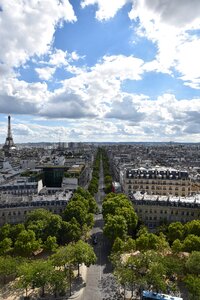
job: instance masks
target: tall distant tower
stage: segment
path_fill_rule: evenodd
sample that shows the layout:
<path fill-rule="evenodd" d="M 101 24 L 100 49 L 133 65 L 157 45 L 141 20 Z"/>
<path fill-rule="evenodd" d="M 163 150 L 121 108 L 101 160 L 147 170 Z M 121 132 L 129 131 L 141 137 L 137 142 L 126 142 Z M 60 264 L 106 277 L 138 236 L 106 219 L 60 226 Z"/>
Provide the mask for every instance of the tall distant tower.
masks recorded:
<path fill-rule="evenodd" d="M 5 143 L 3 147 L 3 150 L 8 151 L 11 149 L 16 148 L 14 143 L 11 131 L 11 117 L 9 114 L 8 119 L 8 128 L 7 135 Z"/>

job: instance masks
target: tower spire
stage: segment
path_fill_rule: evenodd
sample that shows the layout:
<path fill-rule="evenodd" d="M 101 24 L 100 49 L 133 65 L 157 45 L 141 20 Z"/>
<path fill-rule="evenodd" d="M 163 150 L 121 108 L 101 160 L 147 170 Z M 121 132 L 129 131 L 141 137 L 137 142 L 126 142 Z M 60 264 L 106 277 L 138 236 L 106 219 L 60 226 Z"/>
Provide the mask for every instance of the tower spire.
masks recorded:
<path fill-rule="evenodd" d="M 11 130 L 11 117 L 9 114 L 8 119 L 8 124 L 7 135 L 5 143 L 3 147 L 4 150 L 7 151 L 11 149 L 11 148 L 15 148 L 15 146 L 12 135 Z"/>

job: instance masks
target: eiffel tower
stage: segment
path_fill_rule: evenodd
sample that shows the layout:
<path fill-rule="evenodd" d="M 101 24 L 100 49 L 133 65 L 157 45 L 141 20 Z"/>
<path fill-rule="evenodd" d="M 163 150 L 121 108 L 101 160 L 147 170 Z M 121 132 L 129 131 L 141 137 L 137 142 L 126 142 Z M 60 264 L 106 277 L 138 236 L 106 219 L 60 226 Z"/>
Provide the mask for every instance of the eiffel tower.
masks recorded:
<path fill-rule="evenodd" d="M 8 128 L 7 135 L 5 143 L 3 147 L 3 150 L 7 152 L 8 151 L 12 149 L 15 149 L 16 147 L 14 143 L 11 131 L 11 117 L 9 114 L 8 119 Z"/>

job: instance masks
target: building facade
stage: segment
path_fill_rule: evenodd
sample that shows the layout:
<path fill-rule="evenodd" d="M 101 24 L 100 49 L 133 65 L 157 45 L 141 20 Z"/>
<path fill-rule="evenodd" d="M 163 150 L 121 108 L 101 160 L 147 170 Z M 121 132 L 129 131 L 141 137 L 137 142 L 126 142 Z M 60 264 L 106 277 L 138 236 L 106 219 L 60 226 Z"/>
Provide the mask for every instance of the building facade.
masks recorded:
<path fill-rule="evenodd" d="M 147 226 L 151 229 L 153 229 L 160 225 L 164 223 L 180 222 L 185 223 L 200 218 L 200 194 L 195 196 L 187 197 L 176 197 L 172 196 L 172 197 L 142 194 L 138 192 L 130 197 L 133 204 L 135 211 L 138 215 L 140 221 L 141 221 Z"/>
<path fill-rule="evenodd" d="M 122 184 L 123 190 L 127 195 L 134 193 L 138 191 L 144 194 L 145 193 L 152 195 L 162 195 L 167 196 L 169 195 L 185 197 L 192 193 L 192 185 L 191 180 L 187 171 L 180 170 L 176 170 L 171 168 L 162 168 L 158 167 L 158 168 L 147 169 L 143 168 L 133 169 L 126 169 L 123 174 Z"/>
<path fill-rule="evenodd" d="M 43 208 L 52 212 L 56 214 L 62 214 L 72 196 L 72 192 L 63 192 L 58 195 L 45 196 L 25 197 L 15 197 L 14 199 L 8 196 L 0 199 L 0 227 L 6 223 L 15 224 L 24 222 L 28 213 L 36 209 Z"/>

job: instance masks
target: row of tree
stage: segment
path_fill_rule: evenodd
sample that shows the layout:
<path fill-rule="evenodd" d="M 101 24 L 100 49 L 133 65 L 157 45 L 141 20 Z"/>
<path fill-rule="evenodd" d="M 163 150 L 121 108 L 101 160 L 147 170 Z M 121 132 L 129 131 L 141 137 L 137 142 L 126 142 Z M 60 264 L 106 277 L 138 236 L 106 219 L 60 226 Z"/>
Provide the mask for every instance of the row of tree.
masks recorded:
<path fill-rule="evenodd" d="M 104 228 L 104 234 L 113 242 L 118 237 L 124 240 L 129 236 L 133 235 L 137 226 L 138 220 L 137 214 L 135 212 L 131 203 L 128 199 L 124 194 L 118 194 L 110 193 L 104 198 L 102 206 L 102 212 L 105 223 Z"/>
<path fill-rule="evenodd" d="M 36 209 L 28 214 L 25 223 L 16 225 L 6 224 L 0 228 L 0 279 L 5 283 L 7 279 L 11 280 L 17 278 L 17 285 L 15 288 L 21 287 L 27 290 L 31 287 L 42 288 L 42 294 L 44 294 L 44 287 L 48 288 L 52 292 L 59 293 L 67 287 L 71 287 L 71 283 L 73 278 L 73 271 L 75 266 L 79 269 L 79 264 L 84 263 L 88 266 L 96 261 L 96 257 L 92 247 L 86 243 L 90 231 L 94 224 L 94 214 L 97 210 L 97 205 L 94 199 L 89 192 L 81 188 L 77 188 L 61 216 L 54 214 L 47 210 L 43 209 Z M 46 252 L 48 259 L 44 260 L 39 258 L 40 252 Z"/>
<path fill-rule="evenodd" d="M 56 253 L 52 255 L 47 259 L 23 259 L 19 257 L 14 257 L 8 256 L 4 257 L 0 256 L 0 275 L 4 282 L 9 278 L 15 279 L 17 277 L 18 279 L 13 287 L 15 289 L 24 289 L 26 292 L 26 297 L 29 290 L 33 288 L 41 288 L 41 296 L 44 296 L 45 292 L 45 288 L 51 294 L 53 291 L 56 297 L 57 294 L 64 295 L 66 292 L 66 288 L 70 288 L 70 295 L 71 293 L 71 285 L 74 274 L 74 269 L 78 267 L 78 276 L 79 274 L 79 266 L 83 263 L 87 265 L 94 264 L 96 260 L 96 256 L 91 246 L 80 239 L 77 243 L 70 243 L 66 246 L 59 248 Z"/>
<path fill-rule="evenodd" d="M 135 251 L 135 245 L 130 240 L 128 241 L 116 240 L 112 251 L 111 258 L 114 268 L 114 273 L 118 281 L 123 287 L 133 291 L 134 288 L 140 291 L 144 289 L 149 289 L 158 292 L 174 293 L 177 292 L 178 288 L 177 284 L 182 280 L 186 285 L 190 294 L 190 299 L 199 299 L 200 295 L 200 251 L 194 251 L 188 256 L 179 256 L 169 252 L 168 253 L 156 250 Z"/>
<path fill-rule="evenodd" d="M 103 166 L 104 178 L 104 182 L 105 186 L 104 190 L 106 194 L 110 193 L 112 190 L 112 177 L 110 171 L 110 165 L 108 157 L 106 152 L 104 148 L 102 148 L 101 151 L 102 162 Z"/>
<path fill-rule="evenodd" d="M 99 177 L 100 166 L 101 156 L 101 151 L 99 147 L 97 150 L 97 151 L 93 165 L 93 167 L 92 178 L 88 187 L 88 190 L 93 197 L 98 191 Z"/>
<path fill-rule="evenodd" d="M 195 267 L 195 260 L 198 265 L 200 258 L 200 220 L 194 220 L 185 224 L 177 222 L 164 227 L 164 231 L 160 228 L 157 234 L 151 233 L 144 225 L 137 229 L 137 216 L 134 211 L 132 205 L 125 195 L 110 193 L 105 198 L 103 202 L 103 214 L 105 222 L 104 232 L 111 241 L 113 245 L 110 257 L 114 267 L 114 273 L 117 279 L 124 288 L 128 288 L 132 290 L 136 288 L 139 292 L 143 289 L 151 289 L 155 291 L 169 292 L 177 290 L 177 284 L 181 281 L 187 285 L 191 299 L 199 299 L 200 295 L 200 267 Z"/>
<path fill-rule="evenodd" d="M 41 249 L 48 251 L 53 251 L 60 245 L 65 245 L 66 243 L 75 242 L 82 238 L 82 239 L 86 240 L 89 232 L 94 224 L 94 214 L 97 210 L 96 202 L 89 192 L 79 187 L 68 204 L 65 209 L 62 217 L 44 209 L 38 209 L 33 211 L 28 214 L 25 223 L 16 225 L 6 224 L 0 228 L 0 255 L 5 255 L 9 254 L 14 255 L 20 255 L 28 258 L 32 253 Z"/>

